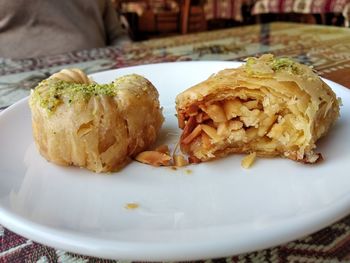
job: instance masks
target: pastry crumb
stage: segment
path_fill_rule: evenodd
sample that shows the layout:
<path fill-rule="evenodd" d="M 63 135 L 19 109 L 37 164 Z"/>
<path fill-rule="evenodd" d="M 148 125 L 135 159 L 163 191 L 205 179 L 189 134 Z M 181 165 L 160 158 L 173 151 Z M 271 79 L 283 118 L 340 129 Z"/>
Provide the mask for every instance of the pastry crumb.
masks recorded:
<path fill-rule="evenodd" d="M 185 170 L 186 174 L 192 174 L 193 171 L 189 169 L 187 169 Z"/>
<path fill-rule="evenodd" d="M 171 157 L 168 155 L 164 153 L 156 151 L 145 151 L 140 153 L 134 158 L 138 161 L 142 163 L 151 165 L 156 166 L 167 166 L 171 165 Z"/>
<path fill-rule="evenodd" d="M 133 210 L 139 208 L 139 204 L 135 203 L 129 203 L 125 204 L 124 208 L 128 210 Z"/>
<path fill-rule="evenodd" d="M 168 145 L 161 145 L 159 146 L 153 150 L 145 151 L 138 154 L 134 159 L 139 162 L 150 165 L 157 166 L 157 167 L 162 166 L 166 166 L 173 170 L 177 170 L 177 168 L 187 166 L 189 163 L 183 155 L 179 154 L 175 154 L 176 150 L 176 147 L 171 157 L 169 147 Z"/>
<path fill-rule="evenodd" d="M 168 145 L 163 145 L 165 144 L 158 146 L 155 150 L 155 151 L 169 155 L 170 155 L 170 151 Z"/>
<path fill-rule="evenodd" d="M 254 153 L 251 153 L 247 155 L 243 158 L 241 162 L 241 166 L 246 169 L 249 169 L 253 164 L 256 158 L 256 152 L 252 152 Z"/>
<path fill-rule="evenodd" d="M 183 157 L 185 156 L 179 155 L 174 155 L 173 160 L 174 158 L 174 165 L 177 167 L 181 167 L 186 166 L 188 165 L 188 161 Z"/>

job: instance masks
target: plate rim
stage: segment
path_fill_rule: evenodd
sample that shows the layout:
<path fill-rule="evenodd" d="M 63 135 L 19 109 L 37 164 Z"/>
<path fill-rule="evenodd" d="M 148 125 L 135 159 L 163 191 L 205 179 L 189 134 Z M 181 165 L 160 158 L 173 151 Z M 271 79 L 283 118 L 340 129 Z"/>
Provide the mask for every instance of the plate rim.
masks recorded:
<path fill-rule="evenodd" d="M 71 242 L 66 242 L 78 236 L 78 239 L 88 239 L 92 241 L 98 241 L 103 243 L 103 239 L 97 238 L 92 238 L 88 236 L 61 230 L 39 224 L 17 215 L 0 205 L 0 224 L 14 232 L 31 240 L 70 252 L 109 259 L 142 260 L 154 260 L 158 261 L 169 260 L 196 260 L 217 257 L 224 257 L 263 249 L 294 240 L 302 236 L 296 233 L 292 238 L 290 237 L 281 242 L 281 238 L 274 242 L 270 242 L 268 246 L 261 245 L 248 249 L 234 251 L 224 242 L 223 247 L 215 253 L 206 251 L 202 257 L 195 256 L 198 253 L 184 255 L 179 251 L 173 252 L 173 255 L 169 257 L 169 253 L 173 250 L 167 245 L 162 243 L 149 245 L 144 243 L 135 245 L 135 242 L 118 241 L 106 242 L 118 247 L 111 252 L 110 247 L 105 249 L 101 248 L 97 249 L 90 246 L 83 246 L 81 241 Z M 303 231 L 303 235 L 308 235 L 333 223 L 348 215 L 346 211 L 350 210 L 350 198 L 346 198 L 343 205 L 340 201 L 333 209 L 338 211 L 338 216 L 324 216 L 317 226 L 309 227 L 309 231 Z M 238 65 L 243 63 L 236 61 L 183 61 L 179 62 L 171 62 L 147 64 L 102 71 L 89 75 L 93 77 L 96 75 L 120 70 L 144 67 L 163 64 L 186 63 L 213 63 L 234 64 Z M 27 102 L 28 97 L 25 97 L 10 106 L 6 109 L 0 112 L 0 118 L 21 106 Z M 350 94 L 349 88 L 335 82 L 321 77 L 328 85 L 335 86 L 342 89 Z M 178 245 L 178 250 L 186 250 L 186 247 L 192 245 L 187 243 Z M 209 248 L 212 242 L 207 241 L 200 244 L 204 247 Z M 158 251 L 161 246 L 164 252 L 156 255 L 153 251 Z M 142 249 L 142 247 L 146 248 L 140 253 L 135 253 L 135 249 Z M 191 244 L 197 247 L 199 244 Z M 42 240 L 43 235 L 47 237 Z M 34 229 L 39 229 L 39 235 L 37 230 Z"/>

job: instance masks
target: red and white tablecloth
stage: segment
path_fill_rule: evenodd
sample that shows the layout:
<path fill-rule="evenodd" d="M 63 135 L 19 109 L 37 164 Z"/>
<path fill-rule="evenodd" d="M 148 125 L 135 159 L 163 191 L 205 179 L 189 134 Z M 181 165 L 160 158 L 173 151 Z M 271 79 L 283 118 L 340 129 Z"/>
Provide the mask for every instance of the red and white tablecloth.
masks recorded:
<path fill-rule="evenodd" d="M 283 13 L 292 12 L 309 14 L 336 13 L 342 13 L 346 5 L 350 3 L 350 0 L 257 0 L 252 10 L 252 14 L 271 13 Z"/>
<path fill-rule="evenodd" d="M 206 17 L 207 20 L 216 19 L 232 19 L 238 21 L 242 21 L 243 19 L 241 10 L 244 0 L 207 0 L 205 6 L 204 6 Z"/>
<path fill-rule="evenodd" d="M 252 14 L 254 15 L 272 13 L 289 13 L 312 14 L 321 14 L 330 13 L 339 14 L 343 14 L 345 21 L 346 26 L 349 26 L 350 16 L 350 0 L 257 0 L 252 9 Z"/>

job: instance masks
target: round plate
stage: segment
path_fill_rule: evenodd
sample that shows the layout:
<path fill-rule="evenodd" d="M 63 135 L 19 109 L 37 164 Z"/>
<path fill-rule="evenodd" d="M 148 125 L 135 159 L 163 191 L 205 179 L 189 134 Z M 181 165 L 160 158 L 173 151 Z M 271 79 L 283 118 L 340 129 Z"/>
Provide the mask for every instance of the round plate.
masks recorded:
<path fill-rule="evenodd" d="M 154 167 L 135 162 L 131 163 L 119 172 L 110 174 L 97 174 L 75 167 L 60 167 L 48 162 L 38 154 L 32 138 L 30 112 L 26 98 L 0 113 L 0 223 L 11 230 L 32 240 L 60 249 L 82 254 L 106 258 L 133 260 L 189 260 L 221 257 L 265 248 L 290 241 L 318 230 L 345 216 L 350 209 L 350 178 L 348 174 L 350 167 L 350 110 L 348 105 L 350 93 L 347 89 L 331 81 L 327 81 L 344 103 L 341 109 L 341 117 L 327 136 L 320 141 L 318 149 L 326 159 L 323 163 L 316 165 L 306 165 L 280 158 L 268 159 L 258 159 L 249 171 L 240 167 L 241 155 L 234 155 L 218 160 L 173 170 L 166 167 Z M 158 143 L 173 145 L 178 141 L 179 132 L 175 115 L 175 98 L 178 93 L 205 79 L 211 74 L 223 68 L 237 67 L 240 63 L 228 62 L 181 62 L 139 66 L 98 73 L 92 76 L 97 82 L 109 82 L 124 74 L 137 73 L 146 77 L 158 88 L 166 119 Z M 125 209 L 127 203 L 138 203 L 139 209 Z"/>

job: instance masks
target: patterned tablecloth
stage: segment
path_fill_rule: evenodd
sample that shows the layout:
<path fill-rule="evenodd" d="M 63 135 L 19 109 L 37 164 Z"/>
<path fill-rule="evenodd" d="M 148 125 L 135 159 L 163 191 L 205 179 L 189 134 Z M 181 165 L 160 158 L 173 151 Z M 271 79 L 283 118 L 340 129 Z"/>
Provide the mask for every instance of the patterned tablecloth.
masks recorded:
<path fill-rule="evenodd" d="M 285 23 L 273 23 L 269 24 L 250 26 L 197 34 L 149 41 L 121 46 L 81 51 L 61 55 L 42 58 L 19 60 L 0 59 L 0 107 L 3 108 L 28 95 L 30 90 L 41 80 L 62 68 L 71 67 L 79 67 L 89 73 L 128 66 L 169 61 L 200 60 L 241 60 L 248 56 L 270 52 L 280 56 L 290 56 L 306 64 L 313 65 L 320 75 L 344 85 L 350 88 L 350 29 L 342 28 Z M 349 216 L 325 228 L 314 234 L 289 243 L 269 249 L 232 257 L 210 260 L 214 262 L 350 262 L 350 214 Z M 44 246 L 15 234 L 0 225 L 0 262 L 114 262 L 78 255 Z"/>

